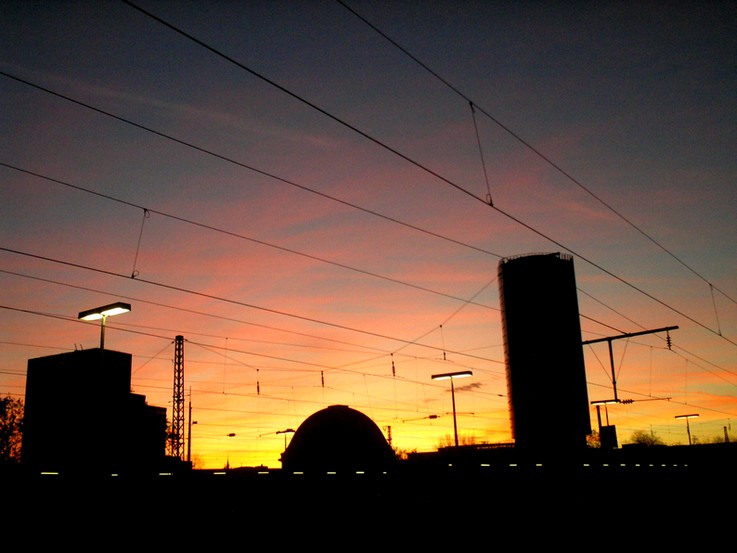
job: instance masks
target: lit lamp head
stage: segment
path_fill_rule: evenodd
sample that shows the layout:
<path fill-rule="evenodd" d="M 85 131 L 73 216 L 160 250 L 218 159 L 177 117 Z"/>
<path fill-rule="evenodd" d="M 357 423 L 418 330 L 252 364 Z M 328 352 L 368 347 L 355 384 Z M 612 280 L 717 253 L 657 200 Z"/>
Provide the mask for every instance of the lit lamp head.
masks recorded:
<path fill-rule="evenodd" d="M 621 403 L 621 400 L 617 399 L 609 399 L 607 400 L 599 400 L 593 401 L 592 400 L 591 405 L 595 406 L 613 404 Z"/>
<path fill-rule="evenodd" d="M 459 444 L 457 426 L 455 402 L 455 392 L 453 382 L 455 378 L 470 377 L 473 373 L 469 370 L 455 372 L 436 374 L 431 376 L 431 379 L 436 380 L 445 380 L 449 379 L 451 382 L 451 391 L 453 410 L 453 417 L 455 441 L 456 448 Z"/>
<path fill-rule="evenodd" d="M 77 319 L 89 321 L 101 320 L 101 330 L 100 349 L 104 349 L 104 342 L 105 324 L 107 317 L 117 315 L 131 311 L 131 305 L 123 302 L 118 302 L 95 308 L 80 312 Z"/>
<path fill-rule="evenodd" d="M 87 310 L 79 313 L 78 318 L 81 320 L 91 321 L 98 320 L 111 316 L 117 315 L 131 311 L 131 305 L 123 302 L 118 302 L 108 305 Z"/>
<path fill-rule="evenodd" d="M 685 420 L 687 429 L 689 445 L 693 444 L 692 443 L 689 419 L 694 418 L 698 418 L 700 414 L 694 413 L 690 413 L 692 414 L 687 414 L 675 416 L 675 419 L 680 420 Z"/>
<path fill-rule="evenodd" d="M 431 379 L 436 380 L 442 380 L 472 376 L 472 371 L 468 370 L 466 371 L 462 371 L 450 373 L 437 374 L 431 376 Z"/>

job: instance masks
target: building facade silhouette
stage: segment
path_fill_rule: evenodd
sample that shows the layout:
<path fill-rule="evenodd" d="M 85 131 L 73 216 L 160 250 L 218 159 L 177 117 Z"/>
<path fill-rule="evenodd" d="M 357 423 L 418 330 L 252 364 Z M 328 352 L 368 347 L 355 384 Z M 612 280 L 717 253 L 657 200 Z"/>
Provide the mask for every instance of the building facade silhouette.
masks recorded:
<path fill-rule="evenodd" d="M 516 449 L 553 452 L 560 452 L 586 448 L 586 436 L 591 433 L 587 388 L 574 268 L 572 257 L 558 253 L 544 253 L 517 256 L 501 259 L 498 265 L 498 277 L 512 433 Z"/>
<path fill-rule="evenodd" d="M 28 360 L 26 386 L 24 423 L 21 456 L 21 464 L 30 470 L 72 472 L 136 472 L 159 468 L 164 465 L 166 448 L 166 407 L 148 406 L 143 395 L 131 393 L 131 354 L 96 348 L 37 358 Z"/>

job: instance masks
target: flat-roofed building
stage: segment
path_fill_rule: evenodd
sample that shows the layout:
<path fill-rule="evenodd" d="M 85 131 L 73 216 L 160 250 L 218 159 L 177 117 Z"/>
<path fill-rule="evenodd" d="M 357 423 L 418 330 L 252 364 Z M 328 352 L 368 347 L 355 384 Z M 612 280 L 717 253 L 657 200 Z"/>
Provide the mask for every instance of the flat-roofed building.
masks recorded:
<path fill-rule="evenodd" d="M 143 395 L 131 393 L 131 354 L 96 348 L 53 355 L 28 360 L 21 462 L 23 466 L 37 470 L 62 471 L 139 471 L 162 466 L 166 455 L 166 407 L 148 406 Z"/>

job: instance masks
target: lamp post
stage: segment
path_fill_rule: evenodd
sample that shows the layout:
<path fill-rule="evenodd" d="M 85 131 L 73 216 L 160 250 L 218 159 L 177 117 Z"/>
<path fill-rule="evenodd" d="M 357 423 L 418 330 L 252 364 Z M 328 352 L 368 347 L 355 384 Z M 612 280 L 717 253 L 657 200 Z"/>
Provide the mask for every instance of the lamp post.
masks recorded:
<path fill-rule="evenodd" d="M 596 407 L 598 425 L 600 446 L 603 449 L 617 448 L 617 444 L 616 431 L 614 427 L 609 425 L 608 410 L 607 405 L 621 403 L 622 401 L 617 398 L 612 399 L 592 401 L 591 404 Z M 604 405 L 606 416 L 606 426 L 602 425 L 600 409 L 601 405 Z"/>
<path fill-rule="evenodd" d="M 685 419 L 686 421 L 687 431 L 688 435 L 689 445 L 692 445 L 689 420 L 691 418 L 698 418 L 700 414 L 685 414 L 687 415 L 683 415 L 675 416 L 675 419 Z"/>
<path fill-rule="evenodd" d="M 192 435 L 192 425 L 196 425 L 198 422 L 192 420 L 192 412 L 191 391 L 191 387 L 189 393 L 190 397 L 188 409 L 189 413 L 188 420 L 188 428 L 187 451 L 187 462 L 191 462 L 191 457 Z"/>
<path fill-rule="evenodd" d="M 600 406 L 604 404 L 607 420 L 607 427 L 609 424 L 608 415 L 608 411 L 605 405 L 619 403 L 622 401 L 618 399 L 609 399 L 607 400 L 602 400 L 592 401 L 591 404 L 596 407 L 598 423 L 599 431 L 601 436 L 602 422 L 600 412 Z"/>
<path fill-rule="evenodd" d="M 455 445 L 457 448 L 459 444 L 458 439 L 456 412 L 454 389 L 454 379 L 456 378 L 469 377 L 473 375 L 472 371 L 468 370 L 464 371 L 431 375 L 432 380 L 444 380 L 449 379 L 451 382 L 452 403 L 453 413 L 454 433 L 455 441 Z"/>
<path fill-rule="evenodd" d="M 104 349 L 105 326 L 107 317 L 117 315 L 131 311 L 131 305 L 123 302 L 117 302 L 115 303 L 95 308 L 80 312 L 77 319 L 88 321 L 101 320 L 101 326 L 100 349 Z"/>
<path fill-rule="evenodd" d="M 293 433 L 296 431 L 293 429 L 289 428 L 284 430 L 276 431 L 276 434 L 284 434 L 284 448 L 286 452 L 287 444 L 287 438 L 286 434 L 289 433 Z"/>

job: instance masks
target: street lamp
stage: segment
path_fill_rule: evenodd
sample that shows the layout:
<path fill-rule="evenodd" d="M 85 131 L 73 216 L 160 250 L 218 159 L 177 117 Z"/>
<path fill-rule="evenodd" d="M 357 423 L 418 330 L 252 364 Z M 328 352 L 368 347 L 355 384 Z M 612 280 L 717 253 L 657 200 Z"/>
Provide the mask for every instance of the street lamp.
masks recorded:
<path fill-rule="evenodd" d="M 458 372 L 446 373 L 433 375 L 430 377 L 434 380 L 444 380 L 449 379 L 451 382 L 452 402 L 455 443 L 456 448 L 459 444 L 458 439 L 455 399 L 454 390 L 454 378 L 469 377 L 473 375 L 472 371 L 467 370 Z"/>
<path fill-rule="evenodd" d="M 686 421 L 687 431 L 688 435 L 689 445 L 692 445 L 689 420 L 691 418 L 698 418 L 700 414 L 685 414 L 687 415 L 683 415 L 675 416 L 675 419 L 685 419 Z"/>
<path fill-rule="evenodd" d="M 101 320 L 101 328 L 100 349 L 104 349 L 105 324 L 107 317 L 117 315 L 131 311 L 131 305 L 123 302 L 117 302 L 115 303 L 95 308 L 80 312 L 77 319 L 88 321 Z"/>
<path fill-rule="evenodd" d="M 605 405 L 612 404 L 616 404 L 622 401 L 618 399 L 609 399 L 607 400 L 602 400 L 592 401 L 590 405 L 596 406 L 598 425 L 600 433 L 601 434 L 602 425 L 600 411 L 600 406 L 603 405 L 605 406 L 606 415 L 607 419 L 607 426 L 609 425 L 608 414 L 608 410 Z"/>
<path fill-rule="evenodd" d="M 293 429 L 289 428 L 284 430 L 276 431 L 276 434 L 284 434 L 284 448 L 286 452 L 287 444 L 287 438 L 286 434 L 289 433 L 293 433 L 296 431 Z"/>
<path fill-rule="evenodd" d="M 617 446 L 616 431 L 614 427 L 609 425 L 608 410 L 607 405 L 621 403 L 621 399 L 615 398 L 612 399 L 592 401 L 590 404 L 596 406 L 597 417 L 599 433 L 600 447 L 605 448 L 616 448 Z M 600 410 L 601 405 L 604 405 L 606 416 L 606 426 L 602 425 Z"/>

